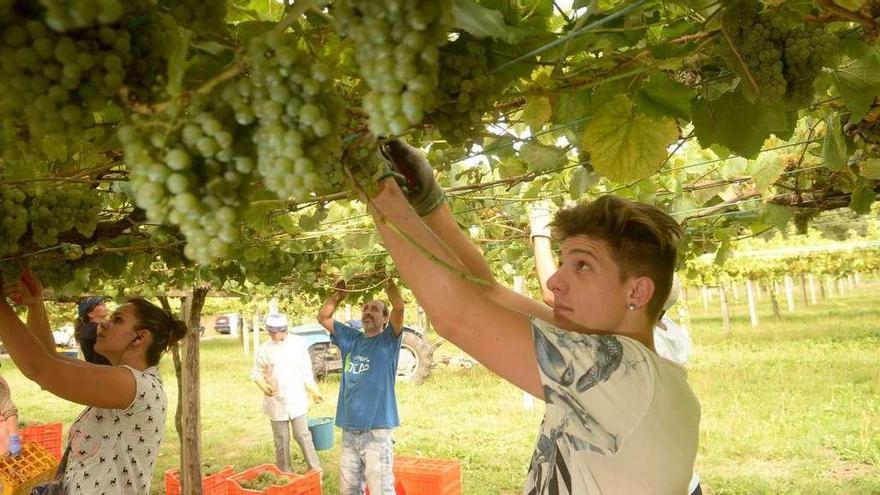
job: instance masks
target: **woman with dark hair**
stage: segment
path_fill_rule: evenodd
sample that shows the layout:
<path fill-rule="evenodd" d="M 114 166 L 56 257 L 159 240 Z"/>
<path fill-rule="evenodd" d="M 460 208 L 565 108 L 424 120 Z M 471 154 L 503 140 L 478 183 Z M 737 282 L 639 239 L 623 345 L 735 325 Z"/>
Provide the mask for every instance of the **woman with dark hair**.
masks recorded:
<path fill-rule="evenodd" d="M 19 282 L 5 286 L 0 293 L 0 338 L 15 363 L 24 375 L 58 397 L 87 406 L 70 428 L 68 446 L 56 476 L 52 493 L 149 493 L 151 477 L 163 436 L 167 401 L 157 366 L 162 353 L 186 334 L 186 325 L 155 305 L 141 298 L 130 299 L 116 310 L 109 319 L 98 326 L 95 350 L 110 361 L 111 366 L 103 366 L 64 358 L 56 354 L 43 301 L 41 284 L 27 272 Z M 27 323 L 22 322 L 6 300 L 27 306 Z"/>

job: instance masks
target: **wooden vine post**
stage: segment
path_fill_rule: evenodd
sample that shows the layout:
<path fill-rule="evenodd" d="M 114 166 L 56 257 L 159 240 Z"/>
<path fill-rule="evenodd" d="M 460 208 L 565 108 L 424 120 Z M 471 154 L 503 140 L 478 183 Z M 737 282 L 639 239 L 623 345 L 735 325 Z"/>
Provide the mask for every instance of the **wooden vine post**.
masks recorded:
<path fill-rule="evenodd" d="M 785 291 L 788 310 L 791 313 L 795 312 L 794 291 L 794 286 L 792 277 L 790 275 L 786 274 L 784 278 Z"/>
<path fill-rule="evenodd" d="M 778 283 L 774 280 L 770 285 L 770 296 L 772 312 L 775 319 L 781 319 L 779 304 L 777 298 L 778 287 Z M 794 309 L 789 309 L 792 311 Z"/>
<path fill-rule="evenodd" d="M 802 300 L 804 306 L 809 306 L 808 287 L 806 274 L 802 272 L 800 275 L 800 284 Z"/>
<path fill-rule="evenodd" d="M 817 304 L 817 294 L 815 276 L 811 273 L 807 274 L 808 288 L 809 286 L 810 300 L 811 304 Z"/>
<path fill-rule="evenodd" d="M 730 310 L 727 292 L 725 286 L 722 282 L 719 286 L 719 296 L 720 301 L 723 325 L 723 328 L 726 333 L 731 333 L 731 323 Z"/>
<path fill-rule="evenodd" d="M 757 327 L 759 322 L 758 321 L 755 285 L 756 285 L 752 279 L 746 279 L 747 298 L 748 302 L 751 326 L 753 327 Z"/>
<path fill-rule="evenodd" d="M 179 400 L 183 405 L 182 410 L 183 438 L 181 444 L 181 457 L 182 461 L 181 480 L 182 493 L 193 495 L 202 495 L 201 474 L 200 401 L 199 364 L 199 332 L 201 313 L 208 291 L 208 287 L 194 287 L 191 294 L 182 300 L 182 313 L 189 330 L 183 341 L 182 364 L 182 395 Z"/>

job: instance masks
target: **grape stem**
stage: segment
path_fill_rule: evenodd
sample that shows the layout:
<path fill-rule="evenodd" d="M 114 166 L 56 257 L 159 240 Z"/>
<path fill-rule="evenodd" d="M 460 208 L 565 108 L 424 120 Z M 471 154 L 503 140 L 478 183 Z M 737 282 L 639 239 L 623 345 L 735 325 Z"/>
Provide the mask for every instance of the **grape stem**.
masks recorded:
<path fill-rule="evenodd" d="M 872 18 L 850 10 L 849 10 L 838 4 L 832 0 L 818 0 L 816 2 L 821 9 L 831 12 L 834 16 L 848 20 L 859 24 L 870 32 L 876 32 L 878 27 Z"/>
<path fill-rule="evenodd" d="M 241 58 L 237 57 L 237 61 L 212 78 L 206 81 L 196 89 L 182 93 L 178 100 L 182 103 L 186 103 L 194 96 L 210 94 L 217 86 L 237 77 L 247 68 L 246 64 Z M 131 109 L 135 113 L 146 115 L 155 115 L 163 112 L 172 102 L 168 101 L 156 103 L 142 103 L 131 98 L 130 89 L 126 86 L 122 86 L 118 91 L 117 95 L 119 99 Z"/>
<path fill-rule="evenodd" d="M 302 15 L 308 10 L 313 10 L 319 14 L 323 14 L 319 9 L 315 8 L 314 3 L 310 0 L 300 0 L 295 3 L 291 9 L 279 23 L 271 29 L 275 32 L 282 33 L 288 28 Z"/>
<path fill-rule="evenodd" d="M 759 88 L 749 69 L 742 56 L 738 50 L 733 43 L 726 29 L 722 25 L 721 31 L 725 39 L 741 65 L 747 77 L 755 92 L 759 92 Z"/>

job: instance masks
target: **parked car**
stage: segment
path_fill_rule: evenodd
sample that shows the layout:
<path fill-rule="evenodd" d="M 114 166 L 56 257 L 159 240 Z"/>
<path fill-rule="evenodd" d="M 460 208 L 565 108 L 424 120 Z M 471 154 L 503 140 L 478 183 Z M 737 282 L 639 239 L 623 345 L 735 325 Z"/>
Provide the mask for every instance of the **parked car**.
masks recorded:
<path fill-rule="evenodd" d="M 214 329 L 217 333 L 224 334 L 231 334 L 230 315 L 222 315 L 217 317 L 214 323 Z M 240 325 L 240 317 L 238 321 Z"/>
<path fill-rule="evenodd" d="M 440 343 L 430 344 L 421 329 L 415 327 L 404 325 L 400 355 L 398 359 L 397 378 L 403 381 L 419 383 L 425 379 L 434 365 L 433 360 L 433 353 Z M 337 346 L 331 342 L 329 334 L 318 322 L 291 327 L 290 332 L 305 339 L 309 348 L 313 371 L 316 379 L 320 380 L 330 373 L 341 372 L 343 366 L 341 353 Z M 360 321 L 350 322 L 356 328 L 360 327 Z"/>

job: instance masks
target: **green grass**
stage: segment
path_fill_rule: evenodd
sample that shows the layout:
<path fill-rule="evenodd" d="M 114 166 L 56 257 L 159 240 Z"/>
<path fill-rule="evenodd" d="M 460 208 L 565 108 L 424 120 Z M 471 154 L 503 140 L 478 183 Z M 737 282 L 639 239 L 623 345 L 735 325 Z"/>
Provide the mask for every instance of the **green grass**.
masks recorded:
<path fill-rule="evenodd" d="M 690 379 L 702 402 L 703 418 L 697 467 L 707 494 L 871 494 L 880 493 L 880 313 L 876 284 L 788 315 L 782 299 L 782 321 L 774 321 L 766 297 L 760 303 L 761 328 L 751 329 L 744 304 L 733 304 L 733 331 L 728 335 L 721 330 L 720 310 L 704 310 L 698 298 L 692 297 L 692 321 L 695 346 L 690 365 Z M 523 411 L 521 392 L 479 367 L 467 370 L 439 367 L 425 385 L 400 384 L 398 394 L 403 425 L 396 431 L 396 453 L 461 460 L 465 494 L 520 493 L 543 408 L 539 402 L 534 411 Z M 238 470 L 274 460 L 269 424 L 260 412 L 260 393 L 247 379 L 250 361 L 236 341 L 215 339 L 202 343 L 202 458 L 213 466 L 232 465 Z M 51 396 L 23 378 L 4 357 L 2 371 L 25 421 L 63 421 L 66 428 L 81 408 Z M 163 493 L 163 471 L 176 466 L 180 452 L 170 416 L 158 468 L 154 474 L 153 493 Z M 325 493 L 338 493 L 338 429 L 335 449 L 319 453 L 326 472 Z M 312 416 L 333 416 L 339 378 L 333 377 L 321 385 L 330 402 L 312 408 Z M 176 383 L 167 358 L 162 370 L 172 409 L 176 403 Z M 436 356 L 459 353 L 449 345 L 442 346 Z M 305 465 L 294 446 L 296 465 Z"/>

